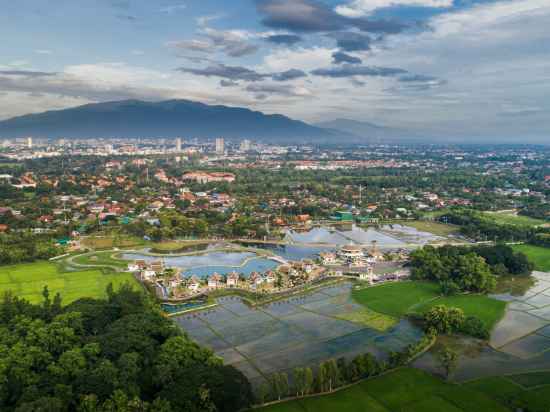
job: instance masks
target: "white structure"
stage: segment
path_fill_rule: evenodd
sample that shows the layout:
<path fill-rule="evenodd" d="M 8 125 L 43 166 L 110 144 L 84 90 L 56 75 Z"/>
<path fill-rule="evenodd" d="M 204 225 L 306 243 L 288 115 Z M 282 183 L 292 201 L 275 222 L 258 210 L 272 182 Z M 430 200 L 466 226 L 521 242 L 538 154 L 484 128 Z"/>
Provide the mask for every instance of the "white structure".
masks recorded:
<path fill-rule="evenodd" d="M 230 287 L 238 286 L 239 278 L 239 277 L 238 273 L 234 272 L 231 272 L 227 277 L 227 286 Z"/>
<path fill-rule="evenodd" d="M 246 152 L 250 151 L 251 147 L 251 142 L 248 140 L 243 140 L 240 145 L 240 151 L 242 152 Z"/>
<path fill-rule="evenodd" d="M 224 139 L 222 138 L 216 138 L 215 144 L 215 148 L 216 154 L 221 155 L 223 155 L 225 152 L 225 148 Z"/>
<path fill-rule="evenodd" d="M 27 140 L 27 147 L 28 149 L 32 149 L 33 145 L 33 139 L 32 137 L 28 137 Z"/>
<path fill-rule="evenodd" d="M 194 292 L 197 292 L 200 288 L 200 280 L 197 276 L 193 275 L 190 279 L 187 286 L 188 286 L 188 289 Z"/>
<path fill-rule="evenodd" d="M 181 138 L 177 138 L 176 141 L 176 150 L 177 152 L 181 152 L 182 148 L 182 140 Z"/>

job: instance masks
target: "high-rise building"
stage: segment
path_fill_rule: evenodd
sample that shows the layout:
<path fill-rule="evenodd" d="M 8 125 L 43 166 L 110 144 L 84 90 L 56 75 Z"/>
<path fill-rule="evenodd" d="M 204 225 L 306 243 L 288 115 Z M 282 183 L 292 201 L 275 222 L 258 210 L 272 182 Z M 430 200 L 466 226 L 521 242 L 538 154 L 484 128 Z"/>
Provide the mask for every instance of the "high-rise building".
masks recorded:
<path fill-rule="evenodd" d="M 216 154 L 221 155 L 223 155 L 225 151 L 224 139 L 222 138 L 217 138 L 215 142 L 215 146 Z"/>
<path fill-rule="evenodd" d="M 28 137 L 27 140 L 27 147 L 30 149 L 32 149 L 33 144 L 33 140 L 32 137 Z"/>
<path fill-rule="evenodd" d="M 177 152 L 181 152 L 182 148 L 182 140 L 181 138 L 177 138 L 176 141 L 176 150 Z"/>
<path fill-rule="evenodd" d="M 245 139 L 245 140 L 242 141 L 240 145 L 240 151 L 242 152 L 246 152 L 250 151 L 251 147 L 251 143 L 250 141 Z"/>

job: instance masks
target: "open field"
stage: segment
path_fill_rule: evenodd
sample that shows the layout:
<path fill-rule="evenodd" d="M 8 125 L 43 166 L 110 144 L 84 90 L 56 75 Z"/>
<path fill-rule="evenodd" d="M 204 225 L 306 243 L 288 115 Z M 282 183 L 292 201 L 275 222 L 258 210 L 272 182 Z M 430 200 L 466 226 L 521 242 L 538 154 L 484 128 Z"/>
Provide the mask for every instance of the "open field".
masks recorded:
<path fill-rule="evenodd" d="M 442 297 L 423 303 L 413 308 L 415 313 L 423 314 L 436 305 L 442 305 L 459 308 L 463 310 L 466 316 L 474 316 L 483 321 L 490 331 L 498 321 L 503 317 L 506 306 L 505 302 L 493 299 L 483 295 L 456 295 L 458 296 Z"/>
<path fill-rule="evenodd" d="M 73 262 L 79 265 L 92 266 L 104 266 L 116 268 L 121 269 L 126 269 L 129 262 L 112 256 L 118 252 L 111 251 L 97 252 L 76 256 L 73 260 Z"/>
<path fill-rule="evenodd" d="M 436 222 L 426 221 L 406 221 L 405 225 L 415 228 L 420 231 L 425 232 L 431 233 L 437 236 L 445 237 L 454 234 L 459 233 L 459 227 L 454 225 L 440 223 Z"/>
<path fill-rule="evenodd" d="M 399 321 L 395 318 L 381 313 L 375 312 L 365 307 L 359 310 L 350 312 L 346 312 L 336 316 L 337 318 L 350 321 L 355 323 L 373 328 L 380 331 L 385 331 L 389 329 Z"/>
<path fill-rule="evenodd" d="M 115 289 L 126 281 L 137 286 L 137 281 L 129 274 L 104 274 L 98 270 L 91 270 L 76 272 L 61 272 L 55 264 L 47 262 L 34 263 L 0 267 L 0 293 L 10 290 L 15 294 L 34 303 L 41 301 L 43 288 L 47 285 L 52 296 L 59 291 L 63 300 L 64 305 L 83 297 L 100 298 L 105 296 L 105 290 L 108 284 L 112 282 Z"/>
<path fill-rule="evenodd" d="M 501 224 L 505 224 L 523 226 L 538 226 L 543 225 L 547 223 L 546 221 L 533 218 L 526 216 L 516 215 L 512 213 L 500 212 L 483 212 L 482 216 L 489 218 L 497 223 Z"/>
<path fill-rule="evenodd" d="M 81 242 L 82 246 L 87 247 L 93 249 L 111 249 L 115 247 L 123 248 L 124 247 L 130 247 L 143 246 L 148 243 L 144 240 L 136 237 L 128 236 L 123 236 L 107 235 L 100 237 L 82 237 Z"/>
<path fill-rule="evenodd" d="M 451 384 L 419 370 L 408 368 L 404 368 L 358 384 L 333 394 L 291 401 L 259 409 L 263 412 L 281 412 L 368 411 L 392 411 L 445 412 L 466 411 L 503 412 L 522 407 L 526 410 L 537 412 L 547 412 L 550 401 L 550 385 L 529 390 L 518 385 L 506 378 L 488 379 L 463 385 Z"/>
<path fill-rule="evenodd" d="M 352 295 L 355 301 L 377 312 L 391 316 L 395 318 L 400 318 L 407 314 L 413 306 L 439 297 L 439 286 L 435 283 L 410 281 L 412 282 L 405 282 L 393 283 L 370 287 L 353 291 Z"/>
<path fill-rule="evenodd" d="M 531 261 L 535 264 L 535 269 L 539 271 L 550 272 L 550 248 L 546 248 L 537 246 L 529 245 L 514 245 L 513 249 L 517 251 L 523 252 L 528 258 Z"/>

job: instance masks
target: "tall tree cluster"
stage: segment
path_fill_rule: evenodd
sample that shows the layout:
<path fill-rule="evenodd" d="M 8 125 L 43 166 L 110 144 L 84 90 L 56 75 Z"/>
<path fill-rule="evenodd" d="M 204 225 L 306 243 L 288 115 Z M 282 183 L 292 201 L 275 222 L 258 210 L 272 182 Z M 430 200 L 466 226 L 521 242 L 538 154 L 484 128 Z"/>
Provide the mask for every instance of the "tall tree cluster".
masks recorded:
<path fill-rule="evenodd" d="M 244 375 L 232 367 L 223 365 L 222 361 L 209 350 L 201 347 L 191 340 L 173 323 L 151 304 L 146 296 L 127 285 L 115 292 L 109 287 L 107 300 L 82 299 L 62 308 L 60 296 L 50 299 L 46 288 L 43 301 L 39 306 L 5 293 L 0 304 L 0 410 L 24 412 L 38 411 L 49 412 L 79 411 L 94 412 L 121 411 L 157 411 L 161 412 L 182 411 L 235 411 L 248 407 L 252 398 L 250 385 Z"/>

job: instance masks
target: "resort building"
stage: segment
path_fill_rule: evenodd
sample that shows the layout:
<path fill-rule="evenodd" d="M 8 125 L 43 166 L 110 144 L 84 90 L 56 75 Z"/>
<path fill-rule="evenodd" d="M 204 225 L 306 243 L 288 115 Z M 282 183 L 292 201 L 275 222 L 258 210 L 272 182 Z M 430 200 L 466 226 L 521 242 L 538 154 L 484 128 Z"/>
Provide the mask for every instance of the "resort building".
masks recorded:
<path fill-rule="evenodd" d="M 192 291 L 193 292 L 197 292 L 200 288 L 201 285 L 200 280 L 196 275 L 192 275 L 187 284 L 188 289 Z"/>
<path fill-rule="evenodd" d="M 234 272 L 231 272 L 227 277 L 227 281 L 226 283 L 228 287 L 234 287 L 238 286 L 239 278 L 239 277 L 238 273 Z"/>
<path fill-rule="evenodd" d="M 222 286 L 222 282 L 223 280 L 222 276 L 217 273 L 215 273 L 211 275 L 208 280 L 208 287 L 212 289 L 214 289 L 218 288 Z"/>
<path fill-rule="evenodd" d="M 335 253 L 329 252 L 322 252 L 318 255 L 320 256 L 321 263 L 325 265 L 333 265 L 337 263 L 337 257 Z"/>

